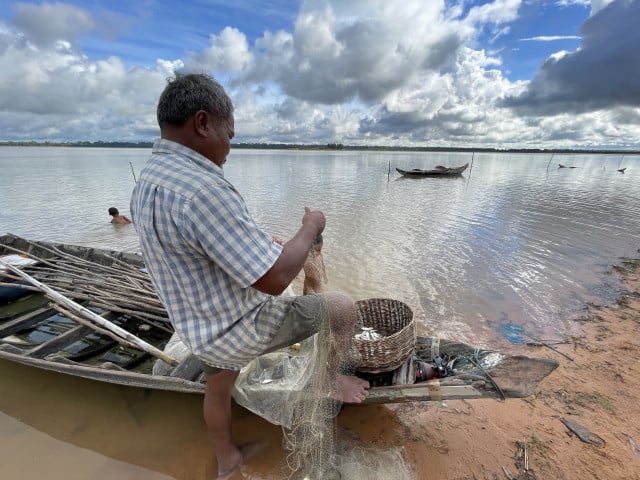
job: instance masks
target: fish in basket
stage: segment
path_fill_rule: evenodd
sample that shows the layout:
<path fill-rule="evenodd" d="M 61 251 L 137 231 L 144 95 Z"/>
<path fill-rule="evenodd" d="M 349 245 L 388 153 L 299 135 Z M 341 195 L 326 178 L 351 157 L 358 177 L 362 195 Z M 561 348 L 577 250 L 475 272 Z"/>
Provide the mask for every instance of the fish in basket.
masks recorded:
<path fill-rule="evenodd" d="M 374 298 L 356 301 L 359 316 L 356 326 L 356 332 L 354 338 L 354 346 L 357 353 L 356 366 L 356 371 L 367 373 L 376 373 L 392 371 L 403 365 L 414 353 L 415 349 L 416 337 L 415 325 L 411 308 L 406 304 L 398 300 L 382 298 Z"/>

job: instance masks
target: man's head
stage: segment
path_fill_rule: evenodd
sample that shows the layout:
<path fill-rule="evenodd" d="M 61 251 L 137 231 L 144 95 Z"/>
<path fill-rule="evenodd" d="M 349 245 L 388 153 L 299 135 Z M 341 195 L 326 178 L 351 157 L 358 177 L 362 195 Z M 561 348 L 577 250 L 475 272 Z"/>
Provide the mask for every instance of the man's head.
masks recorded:
<path fill-rule="evenodd" d="M 158 102 L 157 113 L 158 123 L 161 129 L 162 137 L 185 145 L 200 153 L 220 166 L 224 163 L 230 148 L 230 140 L 234 134 L 233 104 L 221 85 L 207 74 L 176 74 L 175 79 L 170 79 Z"/>
<path fill-rule="evenodd" d="M 110 207 L 108 210 L 108 214 L 111 216 L 115 216 L 120 214 L 119 213 L 118 209 L 114 207 Z"/>

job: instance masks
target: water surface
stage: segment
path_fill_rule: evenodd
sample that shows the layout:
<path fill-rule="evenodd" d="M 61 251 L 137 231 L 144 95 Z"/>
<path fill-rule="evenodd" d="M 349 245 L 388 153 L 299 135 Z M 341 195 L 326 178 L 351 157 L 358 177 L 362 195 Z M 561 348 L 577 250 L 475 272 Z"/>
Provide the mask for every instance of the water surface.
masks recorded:
<path fill-rule="evenodd" d="M 572 318 L 580 314 L 587 302 L 612 303 L 620 286 L 609 272 L 620 257 L 638 255 L 640 232 L 640 161 L 638 156 L 604 155 L 545 155 L 469 153 L 281 151 L 233 150 L 225 167 L 225 176 L 239 188 L 256 220 L 270 233 L 287 239 L 298 229 L 305 205 L 320 209 L 326 214 L 325 257 L 330 286 L 350 293 L 354 298 L 389 297 L 405 301 L 413 310 L 420 332 L 508 350 L 512 346 L 500 333 L 502 325 L 515 325 L 536 338 L 558 339 L 572 332 Z M 33 441 L 36 458 L 18 479 L 42 478 L 43 466 L 76 462 L 76 467 L 52 469 L 48 478 L 191 478 L 203 478 L 211 464 L 197 396 L 151 393 L 74 379 L 0 362 L 0 447 L 0 461 L 15 473 L 28 457 L 19 455 L 21 442 Z M 112 226 L 106 209 L 114 205 L 127 215 L 130 192 L 149 152 L 143 149 L 0 147 L 0 232 L 11 232 L 29 238 L 132 251 L 139 250 L 133 226 Z M 431 168 L 438 164 L 456 166 L 473 162 L 461 178 L 402 178 L 394 168 Z M 278 444 L 278 430 L 247 413 L 247 434 L 256 431 L 256 424 Z M 577 168 L 558 168 L 559 163 Z M 616 170 L 627 166 L 624 175 Z"/>

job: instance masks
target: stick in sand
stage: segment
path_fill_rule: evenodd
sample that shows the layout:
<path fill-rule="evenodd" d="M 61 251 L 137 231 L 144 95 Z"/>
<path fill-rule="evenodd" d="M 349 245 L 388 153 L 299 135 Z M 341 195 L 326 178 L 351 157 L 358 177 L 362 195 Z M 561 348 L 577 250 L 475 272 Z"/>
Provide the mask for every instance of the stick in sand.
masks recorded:
<path fill-rule="evenodd" d="M 88 319 L 102 327 L 114 333 L 120 338 L 132 343 L 137 347 L 172 366 L 177 366 L 179 362 L 170 356 L 127 331 L 61 294 L 12 265 L 0 260 L 0 264 L 12 271 L 42 291 L 46 293 L 49 297 L 65 306 L 74 312 Z"/>
<path fill-rule="evenodd" d="M 575 360 L 571 357 L 562 352 L 548 344 L 525 333 L 523 334 L 538 343 L 550 349 L 563 356 L 569 360 L 574 361 Z"/>

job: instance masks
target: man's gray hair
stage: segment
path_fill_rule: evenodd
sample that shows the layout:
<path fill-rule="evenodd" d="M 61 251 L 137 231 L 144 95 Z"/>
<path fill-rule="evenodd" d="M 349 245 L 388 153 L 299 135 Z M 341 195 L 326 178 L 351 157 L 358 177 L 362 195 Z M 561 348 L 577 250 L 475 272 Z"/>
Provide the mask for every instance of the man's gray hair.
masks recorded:
<path fill-rule="evenodd" d="M 222 86 L 210 76 L 205 74 L 182 74 L 176 73 L 175 78 L 169 80 L 159 99 L 157 110 L 157 118 L 160 129 L 166 125 L 181 126 L 192 116 L 201 109 L 211 113 L 213 117 L 219 120 L 228 120 L 232 117 L 234 109 L 232 102 Z"/>

